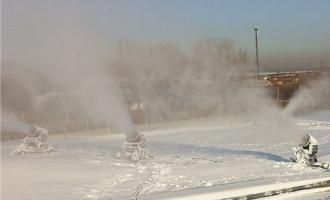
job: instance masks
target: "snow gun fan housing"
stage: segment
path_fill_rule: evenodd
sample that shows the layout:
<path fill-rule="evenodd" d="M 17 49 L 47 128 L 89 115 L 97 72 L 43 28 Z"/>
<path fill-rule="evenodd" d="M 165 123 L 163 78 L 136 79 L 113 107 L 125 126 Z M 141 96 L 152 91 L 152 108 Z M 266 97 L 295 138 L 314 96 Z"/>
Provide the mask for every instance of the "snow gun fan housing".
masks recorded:
<path fill-rule="evenodd" d="M 301 139 L 300 146 L 307 150 L 308 154 L 312 155 L 316 155 L 318 152 L 319 146 L 317 140 L 315 138 L 308 134 L 305 134 Z"/>
<path fill-rule="evenodd" d="M 146 143 L 146 141 L 144 135 L 139 133 L 136 131 L 133 132 L 127 135 L 126 138 L 123 144 L 122 145 L 122 152 L 117 154 L 117 158 L 118 157 L 124 158 L 130 161 L 136 162 L 142 159 L 146 159 L 146 158 L 150 157 L 145 149 Z"/>
<path fill-rule="evenodd" d="M 305 134 L 301 139 L 301 140 L 298 147 L 294 147 L 293 149 L 294 153 L 294 157 L 290 159 L 292 160 L 291 161 L 302 164 L 306 166 L 312 166 L 319 167 L 327 169 L 329 168 L 329 163 L 325 162 L 322 162 L 318 160 L 317 155 L 319 149 L 319 145 L 316 139 L 309 134 Z"/>
<path fill-rule="evenodd" d="M 21 142 L 13 153 L 19 154 L 30 153 L 34 153 L 51 152 L 54 150 L 52 146 L 48 143 L 48 130 L 44 128 L 37 126 L 31 126 L 28 133 L 26 133 L 25 137 Z"/>

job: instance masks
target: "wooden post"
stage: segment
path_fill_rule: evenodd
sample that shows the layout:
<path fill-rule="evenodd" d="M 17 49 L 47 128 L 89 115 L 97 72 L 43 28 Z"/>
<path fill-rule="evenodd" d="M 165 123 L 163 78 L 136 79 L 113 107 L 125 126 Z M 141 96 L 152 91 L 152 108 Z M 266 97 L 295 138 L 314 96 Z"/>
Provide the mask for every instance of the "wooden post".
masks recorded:
<path fill-rule="evenodd" d="M 145 115 L 145 131 L 149 131 L 149 128 L 148 117 L 149 116 Z"/>
<path fill-rule="evenodd" d="M 86 121 L 86 127 L 88 135 L 90 135 L 89 122 L 88 118 Z"/>
<path fill-rule="evenodd" d="M 161 118 L 161 129 L 165 128 L 164 127 L 164 115 L 162 113 Z"/>
<path fill-rule="evenodd" d="M 108 121 L 107 124 L 107 134 L 110 135 L 111 133 L 111 131 L 110 126 Z"/>

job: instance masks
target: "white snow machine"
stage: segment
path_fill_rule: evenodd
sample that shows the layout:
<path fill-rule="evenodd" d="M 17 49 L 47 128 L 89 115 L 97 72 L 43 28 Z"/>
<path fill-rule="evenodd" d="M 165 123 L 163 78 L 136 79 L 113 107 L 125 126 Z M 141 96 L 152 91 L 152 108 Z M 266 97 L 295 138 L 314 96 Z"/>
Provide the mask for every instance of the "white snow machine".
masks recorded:
<path fill-rule="evenodd" d="M 46 152 L 49 153 L 53 151 L 54 150 L 52 146 L 48 143 L 48 130 L 37 126 L 31 126 L 29 131 L 26 135 L 25 137 L 18 146 L 15 151 L 12 152 L 12 154 L 17 154 L 21 155 L 27 153 L 42 153 Z"/>
<path fill-rule="evenodd" d="M 329 163 L 325 162 L 322 162 L 318 160 L 317 156 L 319 145 L 316 139 L 309 134 L 305 134 L 302 138 L 300 143 L 298 147 L 293 147 L 294 157 L 290 159 L 291 161 L 302 164 L 302 165 L 307 166 L 320 167 L 326 169 L 330 168 L 329 167 Z"/>
<path fill-rule="evenodd" d="M 126 159 L 130 161 L 136 162 L 142 159 L 144 159 L 151 158 L 151 157 L 147 152 L 145 148 L 146 144 L 146 141 L 144 135 L 139 133 L 136 131 L 133 132 L 135 133 L 132 133 L 126 136 L 126 139 L 122 145 L 122 151 L 118 153 L 117 152 L 117 157 Z"/>

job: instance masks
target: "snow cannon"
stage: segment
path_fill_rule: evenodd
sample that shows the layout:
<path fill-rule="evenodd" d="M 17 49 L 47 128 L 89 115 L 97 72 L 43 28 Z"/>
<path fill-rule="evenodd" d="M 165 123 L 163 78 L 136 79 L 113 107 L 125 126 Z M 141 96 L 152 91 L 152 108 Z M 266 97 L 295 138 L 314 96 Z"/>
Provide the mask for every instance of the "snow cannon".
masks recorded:
<path fill-rule="evenodd" d="M 329 163 L 320 161 L 318 160 L 317 155 L 319 149 L 319 145 L 317 140 L 312 136 L 309 134 L 305 134 L 301 139 L 301 140 L 298 147 L 293 147 L 294 157 L 290 159 L 291 161 L 302 164 L 305 166 L 309 166 L 320 167 L 326 169 L 330 168 L 329 167 Z"/>
<path fill-rule="evenodd" d="M 21 142 L 16 149 L 12 154 L 17 154 L 21 155 L 27 153 L 42 153 L 46 152 L 49 153 L 53 151 L 54 150 L 52 146 L 48 143 L 48 136 L 49 134 L 47 129 L 37 126 L 34 125 L 30 127 L 28 132 L 27 132 L 25 137 Z"/>
<path fill-rule="evenodd" d="M 143 134 L 138 133 L 140 132 L 135 131 L 131 133 L 126 135 L 126 138 L 123 144 L 122 145 L 122 151 L 116 154 L 118 158 L 123 158 L 133 162 L 136 162 L 142 159 L 150 158 L 145 148 L 146 144 L 146 140 Z"/>

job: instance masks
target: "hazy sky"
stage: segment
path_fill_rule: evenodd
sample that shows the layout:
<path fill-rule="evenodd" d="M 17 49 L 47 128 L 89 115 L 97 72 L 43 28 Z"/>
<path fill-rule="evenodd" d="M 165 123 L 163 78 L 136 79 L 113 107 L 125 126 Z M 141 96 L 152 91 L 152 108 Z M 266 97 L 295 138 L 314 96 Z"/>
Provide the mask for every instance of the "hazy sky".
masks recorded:
<path fill-rule="evenodd" d="M 254 56 L 254 33 L 252 27 L 257 24 L 260 26 L 260 52 L 261 62 L 265 67 L 282 68 L 293 66 L 318 66 L 322 58 L 330 66 L 330 0 L 209 0 L 75 0 L 3 0 L 2 5 L 2 50 L 12 49 L 12 54 L 18 49 L 28 50 L 29 43 L 24 40 L 42 43 L 51 36 L 51 32 L 58 31 L 65 35 L 65 29 L 75 29 L 77 20 L 93 32 L 94 36 L 110 46 L 121 40 L 154 41 L 175 41 L 185 45 L 197 38 L 213 37 L 230 38 L 234 40 L 237 46 L 248 49 L 251 56 Z"/>

